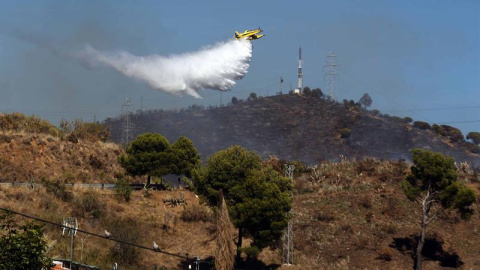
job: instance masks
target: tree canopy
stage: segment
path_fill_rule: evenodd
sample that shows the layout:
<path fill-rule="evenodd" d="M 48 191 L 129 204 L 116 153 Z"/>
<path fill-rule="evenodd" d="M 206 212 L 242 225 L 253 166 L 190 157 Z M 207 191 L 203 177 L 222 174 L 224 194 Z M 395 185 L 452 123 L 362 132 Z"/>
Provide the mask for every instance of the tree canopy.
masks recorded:
<path fill-rule="evenodd" d="M 475 192 L 457 180 L 457 175 L 455 162 L 452 158 L 433 151 L 420 149 L 415 149 L 412 151 L 414 164 L 411 168 L 411 172 L 402 184 L 402 188 L 406 196 L 411 200 L 419 199 L 422 207 L 422 214 L 420 235 L 415 254 L 415 269 L 421 269 L 421 254 L 425 239 L 425 230 L 427 226 L 436 216 L 439 210 L 447 208 L 458 210 L 463 219 L 468 219 L 473 211 L 469 206 L 473 204 L 476 199 Z"/>
<path fill-rule="evenodd" d="M 292 184 L 290 179 L 282 176 L 270 167 L 264 167 L 261 159 L 257 153 L 238 146 L 233 146 L 227 149 L 220 151 L 208 158 L 206 167 L 198 171 L 194 177 L 197 192 L 203 196 L 211 205 L 217 205 L 219 190 L 222 188 L 233 224 L 239 229 L 238 250 L 241 249 L 243 235 L 252 237 L 253 241 L 250 246 L 244 249 L 251 256 L 256 256 L 260 250 L 275 243 L 288 223 L 288 212 L 291 207 L 291 194 Z"/>
<path fill-rule="evenodd" d="M 52 263 L 51 259 L 46 255 L 47 244 L 43 237 L 43 227 L 33 223 L 27 223 L 23 225 L 19 225 L 7 215 L 0 216 L 0 218 L 2 235 L 0 239 L 0 270 L 7 270 L 40 269 L 48 269 L 51 267 Z"/>
<path fill-rule="evenodd" d="M 364 108 L 370 107 L 372 104 L 372 99 L 368 93 L 366 93 L 360 98 L 359 103 L 361 104 L 365 107 Z"/>
<path fill-rule="evenodd" d="M 477 145 L 480 144 L 480 132 L 469 132 L 466 137 L 467 139 L 472 141 L 473 143 Z"/>
<path fill-rule="evenodd" d="M 198 153 L 192 142 L 188 138 L 182 137 L 177 140 L 173 145 L 162 135 L 153 133 L 146 133 L 139 136 L 129 144 L 126 150 L 126 155 L 120 156 L 119 161 L 121 165 L 129 174 L 137 176 L 147 175 L 147 185 L 150 185 L 150 176 L 155 176 L 160 177 L 169 173 L 191 175 L 191 170 L 195 168 L 200 162 L 200 158 Z"/>
<path fill-rule="evenodd" d="M 173 154 L 174 159 L 173 162 L 173 173 L 178 175 L 182 174 L 190 178 L 194 169 L 198 168 L 201 162 L 200 156 L 192 141 L 185 137 L 180 137 L 171 147 L 170 149 Z"/>

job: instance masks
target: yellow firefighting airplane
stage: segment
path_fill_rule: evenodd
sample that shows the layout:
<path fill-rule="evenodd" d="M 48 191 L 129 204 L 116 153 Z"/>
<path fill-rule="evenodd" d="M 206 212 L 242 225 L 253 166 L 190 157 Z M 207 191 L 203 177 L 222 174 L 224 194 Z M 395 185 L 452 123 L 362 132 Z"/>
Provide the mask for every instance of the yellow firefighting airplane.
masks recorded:
<path fill-rule="evenodd" d="M 263 32 L 263 30 L 259 28 L 255 30 L 245 30 L 243 33 L 235 32 L 235 38 L 238 39 L 244 38 L 248 40 L 251 40 L 258 39 L 264 36 L 264 34 L 260 34 L 259 36 L 259 33 Z"/>

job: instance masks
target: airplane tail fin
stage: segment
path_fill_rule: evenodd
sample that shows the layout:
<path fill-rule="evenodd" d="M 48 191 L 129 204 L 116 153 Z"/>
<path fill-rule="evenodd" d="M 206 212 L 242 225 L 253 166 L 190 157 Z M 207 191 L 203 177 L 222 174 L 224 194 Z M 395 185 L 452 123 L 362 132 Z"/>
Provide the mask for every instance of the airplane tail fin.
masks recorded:
<path fill-rule="evenodd" d="M 238 38 L 239 34 L 236 30 L 235 33 L 235 38 Z"/>

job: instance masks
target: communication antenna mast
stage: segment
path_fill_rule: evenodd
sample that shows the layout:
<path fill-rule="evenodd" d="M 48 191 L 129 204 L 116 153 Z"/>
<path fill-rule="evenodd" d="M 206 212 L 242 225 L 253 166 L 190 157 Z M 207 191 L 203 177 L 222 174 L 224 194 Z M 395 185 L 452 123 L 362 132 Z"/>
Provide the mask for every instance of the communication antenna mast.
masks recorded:
<path fill-rule="evenodd" d="M 303 88 L 303 81 L 302 64 L 302 56 L 301 51 L 302 53 L 301 46 L 299 49 L 299 59 L 298 76 L 298 89 L 299 93 L 301 93 Z"/>
<path fill-rule="evenodd" d="M 282 75 L 280 78 L 279 91 L 279 93 L 282 93 L 282 86 L 284 81 Z"/>
<path fill-rule="evenodd" d="M 74 249 L 73 248 L 74 236 L 76 236 L 78 229 L 78 223 L 76 218 L 70 217 L 66 217 L 63 219 L 62 234 L 63 236 L 68 235 L 70 235 L 71 239 L 71 243 L 70 262 L 70 269 L 72 269 L 72 265 Z"/>
<path fill-rule="evenodd" d="M 336 68 L 338 65 L 336 61 L 336 54 L 332 51 L 328 53 L 326 60 L 326 64 L 323 68 L 327 68 L 327 73 L 326 71 L 325 77 L 328 78 L 328 89 L 330 98 L 335 101 L 337 100 L 335 78 L 337 74 L 336 72 Z"/>
<path fill-rule="evenodd" d="M 131 104 L 130 99 L 126 98 L 122 106 L 121 113 L 122 111 L 122 118 L 123 120 L 122 129 L 121 144 L 125 146 L 133 139 L 133 131 L 134 127 L 132 119 Z"/>
<path fill-rule="evenodd" d="M 292 210 L 290 210 L 289 217 L 290 215 L 290 219 L 289 221 L 286 229 L 284 233 L 282 254 L 283 264 L 288 265 L 294 264 L 293 263 L 293 222 L 291 218 L 292 218 Z M 285 164 L 285 176 L 289 178 L 293 181 L 293 172 L 295 168 L 295 166 L 290 164 L 291 165 Z M 293 196 L 293 192 L 291 195 Z"/>

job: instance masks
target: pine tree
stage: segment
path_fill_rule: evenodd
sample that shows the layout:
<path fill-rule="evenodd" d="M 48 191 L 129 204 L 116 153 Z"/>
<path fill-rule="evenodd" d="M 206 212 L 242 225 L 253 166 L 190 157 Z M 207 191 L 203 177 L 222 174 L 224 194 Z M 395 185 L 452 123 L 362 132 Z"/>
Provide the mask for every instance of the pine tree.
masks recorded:
<path fill-rule="evenodd" d="M 233 242 L 233 238 L 232 229 L 233 225 L 230 220 L 226 203 L 225 202 L 222 190 L 220 190 L 219 195 L 219 207 L 217 215 L 216 247 L 215 258 L 215 269 L 220 270 L 229 270 L 233 269 L 235 254 L 235 246 Z"/>

